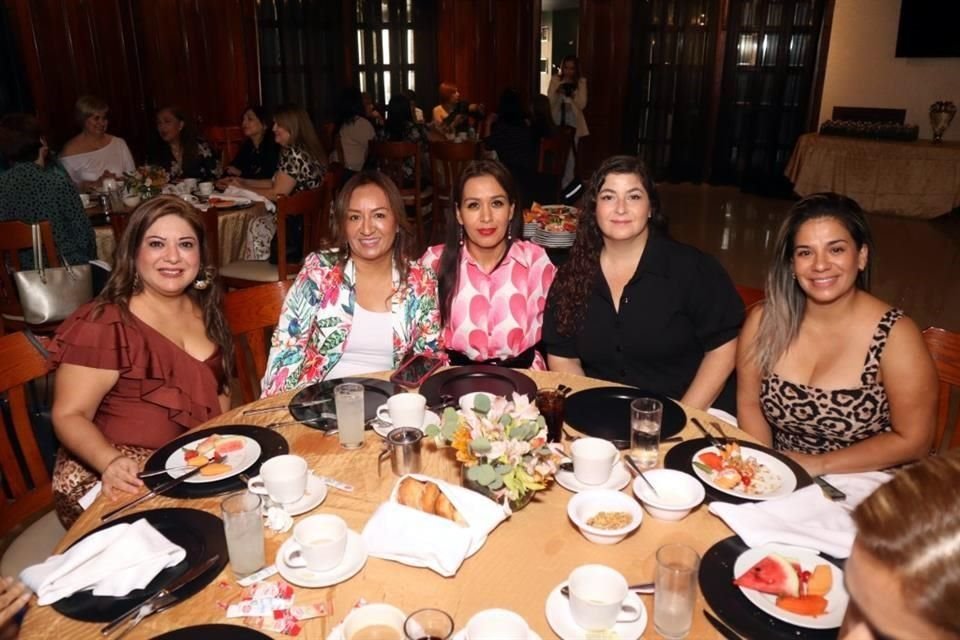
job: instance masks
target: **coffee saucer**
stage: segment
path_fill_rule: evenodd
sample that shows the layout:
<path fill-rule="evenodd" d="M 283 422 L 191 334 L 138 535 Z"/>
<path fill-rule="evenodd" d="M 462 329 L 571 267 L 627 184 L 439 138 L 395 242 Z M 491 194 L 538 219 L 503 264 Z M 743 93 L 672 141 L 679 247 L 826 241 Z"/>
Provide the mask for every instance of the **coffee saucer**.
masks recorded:
<path fill-rule="evenodd" d="M 368 556 L 364 542 L 358 533 L 348 529 L 345 554 L 340 564 L 331 569 L 324 571 L 314 571 L 304 567 L 292 567 L 286 564 L 284 557 L 287 548 L 294 543 L 292 537 L 283 543 L 278 551 L 275 561 L 278 570 L 281 576 L 290 583 L 303 587 L 316 588 L 331 586 L 347 580 L 360 571 L 365 564 Z"/>
<path fill-rule="evenodd" d="M 451 640 L 468 640 L 466 633 L 466 629 L 464 628 L 457 632 L 452 636 Z M 534 630 L 530 629 L 527 636 L 527 640 L 542 640 L 541 636 L 537 633 Z"/>
<path fill-rule="evenodd" d="M 300 515 L 308 512 L 320 505 L 325 499 L 327 495 L 327 487 L 325 482 L 320 478 L 310 473 L 308 477 L 306 488 L 303 496 L 298 500 L 294 502 L 280 505 L 289 515 L 294 516 Z"/>
<path fill-rule="evenodd" d="M 389 432 L 396 427 L 391 423 L 382 419 L 373 420 L 373 430 L 384 439 Z M 423 423 L 419 427 L 421 431 L 424 431 L 426 426 L 432 424 L 440 425 L 440 416 L 434 412 L 429 410 L 425 412 Z"/>
<path fill-rule="evenodd" d="M 548 623 L 555 633 L 563 640 L 587 640 L 588 636 L 595 635 L 578 625 L 574 620 L 571 612 L 568 598 L 561 594 L 561 589 L 568 584 L 564 581 L 551 592 L 546 601 L 546 616 Z M 647 610 L 637 593 L 630 591 L 623 603 L 628 604 L 640 609 L 641 615 L 636 621 L 625 623 L 617 623 L 612 629 L 614 636 L 624 640 L 638 640 L 642 636 L 647 625 Z"/>
<path fill-rule="evenodd" d="M 627 486 L 631 481 L 632 478 L 624 463 L 621 461 L 612 469 L 611 474 L 606 482 L 596 485 L 588 485 L 583 483 L 576 479 L 574 472 L 559 470 L 555 475 L 556 482 L 569 491 L 576 493 L 587 490 L 601 489 L 620 490 Z"/>

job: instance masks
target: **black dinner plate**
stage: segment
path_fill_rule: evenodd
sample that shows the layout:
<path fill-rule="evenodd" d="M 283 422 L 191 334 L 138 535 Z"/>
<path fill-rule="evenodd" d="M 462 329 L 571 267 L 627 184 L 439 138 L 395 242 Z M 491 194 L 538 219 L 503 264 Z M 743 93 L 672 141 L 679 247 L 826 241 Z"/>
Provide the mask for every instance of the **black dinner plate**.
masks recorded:
<path fill-rule="evenodd" d="M 692 467 L 693 456 L 699 451 L 712 445 L 705 437 L 688 440 L 676 445 L 668 451 L 664 459 L 664 467 L 684 472 L 696 477 L 704 485 L 707 501 L 718 501 L 738 504 L 760 501 L 744 497 L 735 496 L 718 490 L 704 481 L 695 474 Z M 737 439 L 743 449 L 754 449 L 765 453 L 783 462 L 795 474 L 797 482 L 797 490 L 812 484 L 812 477 L 796 462 L 779 452 L 761 445 Z"/>
<path fill-rule="evenodd" d="M 638 398 L 656 398 L 663 404 L 663 412 L 661 428 L 661 439 L 672 437 L 682 431 L 686 424 L 686 414 L 680 405 L 663 395 L 646 391 L 633 387 L 609 386 L 582 390 L 572 394 L 566 399 L 565 410 L 565 422 L 578 431 L 586 435 L 611 440 L 624 440 L 630 443 L 630 402 Z"/>
<path fill-rule="evenodd" d="M 536 397 L 537 385 L 532 379 L 515 369 L 491 365 L 468 365 L 443 370 L 430 376 L 419 389 L 419 393 L 426 397 L 428 405 L 434 405 L 443 401 L 442 396 L 451 396 L 455 399 L 472 392 L 484 392 L 499 396 L 503 396 L 509 399 L 514 392 L 527 396 L 531 401 Z"/>
<path fill-rule="evenodd" d="M 328 380 L 312 384 L 300 390 L 290 401 L 289 410 L 295 419 L 309 427 L 325 431 L 335 429 L 337 425 L 335 417 L 327 417 L 322 414 L 335 415 L 334 388 L 344 383 L 355 383 L 364 385 L 364 419 L 367 424 L 376 417 L 378 407 L 384 404 L 390 396 L 406 392 L 406 389 L 391 382 L 373 378 L 359 377 L 348 377 L 343 379 Z M 328 397 L 329 402 L 319 405 L 303 407 L 298 405 L 319 400 Z"/>
<path fill-rule="evenodd" d="M 840 629 L 811 629 L 794 625 L 770 616 L 750 602 L 733 582 L 733 573 L 736 560 L 748 547 L 737 535 L 716 542 L 705 554 L 700 565 L 698 580 L 705 600 L 721 620 L 745 637 L 768 640 L 832 640 L 836 638 Z M 843 561 L 826 555 L 819 556 L 842 569 L 844 565 Z"/>
<path fill-rule="evenodd" d="M 289 446 L 285 439 L 277 432 L 267 428 L 248 425 L 220 425 L 206 430 L 189 432 L 169 442 L 152 454 L 145 463 L 144 471 L 159 471 L 165 468 L 166 461 L 175 450 L 203 438 L 205 434 L 240 435 L 256 440 L 261 448 L 261 454 L 257 461 L 243 472 L 251 477 L 257 475 L 261 464 L 265 461 L 278 455 L 289 453 Z M 194 483 L 184 482 L 163 493 L 167 496 L 178 498 L 196 498 L 213 496 L 245 489 L 246 485 L 238 474 L 218 481 L 206 483 Z M 151 489 L 169 480 L 170 476 L 165 473 L 143 479 L 144 484 Z"/>
<path fill-rule="evenodd" d="M 207 624 L 187 627 L 164 633 L 162 635 L 154 636 L 152 640 L 268 640 L 270 637 L 256 630 L 237 625 L 223 624 Z"/>
<path fill-rule="evenodd" d="M 121 523 L 131 523 L 144 517 L 159 532 L 169 540 L 185 549 L 187 555 L 181 562 L 160 572 L 145 588 L 136 590 L 123 597 L 95 596 L 89 590 L 76 593 L 53 604 L 54 609 L 67 617 L 90 622 L 109 622 L 138 605 L 193 567 L 199 565 L 218 553 L 220 557 L 217 563 L 199 577 L 176 592 L 176 602 L 182 601 L 197 593 L 217 577 L 229 561 L 222 519 L 214 515 L 200 510 L 180 508 L 164 508 L 130 514 L 105 523 L 84 536 L 81 540 L 94 533 Z"/>

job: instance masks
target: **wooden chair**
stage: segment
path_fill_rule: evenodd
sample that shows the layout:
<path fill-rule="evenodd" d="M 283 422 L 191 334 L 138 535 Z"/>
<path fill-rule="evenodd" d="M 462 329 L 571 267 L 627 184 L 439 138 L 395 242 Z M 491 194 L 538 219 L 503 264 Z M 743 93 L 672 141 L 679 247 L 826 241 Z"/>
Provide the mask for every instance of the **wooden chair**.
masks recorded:
<path fill-rule="evenodd" d="M 541 139 L 539 148 L 538 167 L 538 173 L 551 177 L 552 182 L 555 186 L 554 202 L 561 202 L 562 181 L 567 159 L 574 140 L 574 129 L 570 127 L 560 127 L 554 135 Z"/>
<path fill-rule="evenodd" d="M 952 426 L 948 428 L 952 395 L 960 395 L 960 333 L 951 332 L 941 328 L 931 327 L 923 331 L 923 337 L 937 368 L 939 380 L 939 394 L 937 420 L 933 453 L 960 446 L 960 407 L 956 410 Z"/>
<path fill-rule="evenodd" d="M 736 289 L 747 309 L 762 301 L 765 297 L 765 293 L 763 289 L 736 285 Z"/>
<path fill-rule="evenodd" d="M 3 318 L 6 331 L 15 331 L 29 328 L 36 332 L 51 333 L 60 323 L 54 323 L 47 325 L 29 325 L 24 321 L 23 310 L 21 306 L 12 273 L 21 270 L 20 250 L 32 251 L 32 230 L 30 224 L 18 221 L 0 222 L 0 314 Z M 61 267 L 61 262 L 56 247 L 50 222 L 44 221 L 39 223 L 45 259 L 44 264 L 50 267 Z"/>
<path fill-rule="evenodd" d="M 427 241 L 425 220 L 427 211 L 432 202 L 433 190 L 423 188 L 423 172 L 420 148 L 416 142 L 381 142 L 370 142 L 370 155 L 377 168 L 388 176 L 398 187 L 406 207 L 413 212 L 418 250 L 424 250 Z M 403 168 L 406 161 L 412 158 L 414 162 L 414 177 L 413 186 L 404 187 L 405 179 Z M 431 226 L 431 237 L 436 223 L 435 217 Z"/>
<path fill-rule="evenodd" d="M 282 305 L 291 284 L 289 280 L 275 282 L 230 292 L 224 297 L 224 308 L 227 321 L 234 339 L 234 354 L 237 374 L 244 404 L 252 402 L 260 397 L 259 384 L 265 371 L 269 349 L 269 337 L 277 323 Z"/>
<path fill-rule="evenodd" d="M 276 239 L 278 250 L 278 263 L 274 265 L 267 261 L 244 260 L 232 262 L 220 268 L 220 273 L 227 287 L 238 288 L 248 287 L 263 283 L 280 281 L 294 278 L 302 266 L 302 261 L 295 263 L 288 262 L 285 249 L 287 245 L 288 220 L 298 217 L 303 217 L 303 232 L 301 240 L 302 259 L 317 247 L 318 240 L 329 227 L 329 214 L 333 191 L 333 175 L 327 174 L 320 188 L 302 191 L 291 196 L 278 198 L 276 210 L 277 226 Z"/>
<path fill-rule="evenodd" d="M 221 154 L 221 166 L 226 168 L 236 155 L 245 138 L 241 127 L 237 126 L 209 126 L 204 128 L 203 134 L 205 139 L 216 150 Z"/>
<path fill-rule="evenodd" d="M 479 147 L 478 143 L 470 141 L 460 142 L 434 141 L 429 143 L 429 149 L 432 172 L 433 195 L 433 222 L 431 232 L 431 239 L 442 238 L 447 212 L 455 207 L 453 192 L 467 164 L 476 159 Z"/>

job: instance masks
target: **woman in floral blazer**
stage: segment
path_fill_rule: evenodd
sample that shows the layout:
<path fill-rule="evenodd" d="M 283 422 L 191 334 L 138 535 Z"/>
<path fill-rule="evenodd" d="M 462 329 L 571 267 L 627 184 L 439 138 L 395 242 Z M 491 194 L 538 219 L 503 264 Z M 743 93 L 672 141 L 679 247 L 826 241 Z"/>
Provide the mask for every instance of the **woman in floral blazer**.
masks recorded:
<path fill-rule="evenodd" d="M 340 192 L 335 205 L 339 248 L 309 255 L 284 303 L 272 341 L 268 363 L 262 384 L 264 397 L 277 394 L 305 383 L 395 368 L 410 354 L 436 354 L 440 327 L 434 271 L 414 261 L 414 237 L 405 216 L 401 196 L 391 180 L 378 172 L 363 172 L 351 178 Z"/>

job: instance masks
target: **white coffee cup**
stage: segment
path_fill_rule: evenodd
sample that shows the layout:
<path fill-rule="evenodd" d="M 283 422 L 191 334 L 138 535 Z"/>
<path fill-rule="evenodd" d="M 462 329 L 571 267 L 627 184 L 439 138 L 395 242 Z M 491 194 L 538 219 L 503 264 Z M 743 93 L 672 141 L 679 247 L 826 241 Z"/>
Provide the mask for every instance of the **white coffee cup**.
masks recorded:
<path fill-rule="evenodd" d="M 198 190 L 201 195 L 208 196 L 212 194 L 214 189 L 214 182 L 200 182 L 198 185 Z"/>
<path fill-rule="evenodd" d="M 640 608 L 623 603 L 629 593 L 627 580 L 618 571 L 603 565 L 591 564 L 578 567 L 571 572 L 568 583 L 571 614 L 576 624 L 588 631 L 610 629 L 618 622 L 634 622 L 642 615 Z"/>
<path fill-rule="evenodd" d="M 426 409 L 426 399 L 423 395 L 416 393 L 400 393 L 390 397 L 386 403 L 377 408 L 377 417 L 381 420 L 391 423 L 396 426 L 408 426 L 420 428 L 423 423 Z"/>
<path fill-rule="evenodd" d="M 348 528 L 345 521 L 340 517 L 329 514 L 320 514 L 305 518 L 294 527 L 292 541 L 284 550 L 284 562 L 291 567 L 305 567 L 313 571 L 325 571 L 333 568 L 341 562 L 345 554 Z M 400 620 L 401 628 L 404 620 Z"/>
<path fill-rule="evenodd" d="M 80 193 L 82 194 L 79 194 L 81 202 L 84 208 L 90 206 L 90 201 L 91 203 L 90 197 L 89 195 L 85 193 Z"/>
<path fill-rule="evenodd" d="M 571 445 L 571 457 L 573 461 L 575 478 L 580 482 L 587 485 L 597 485 L 602 484 L 608 480 L 611 474 L 613 466 L 618 462 L 619 452 L 611 442 L 600 438 L 580 438 Z"/>
<path fill-rule="evenodd" d="M 372 640 L 376 638 L 389 638 L 390 631 L 396 630 L 395 640 L 404 640 L 403 626 L 406 616 L 401 610 L 389 604 L 373 603 L 358 607 L 350 611 L 343 622 L 342 631 L 345 640 Z"/>
<path fill-rule="evenodd" d="M 108 192 L 117 190 L 118 185 L 117 181 L 112 178 L 104 178 L 101 184 L 102 190 Z"/>
<path fill-rule="evenodd" d="M 181 181 L 182 188 L 183 188 L 185 193 L 191 193 L 196 190 L 198 182 L 196 179 L 190 178 L 186 178 Z"/>
<path fill-rule="evenodd" d="M 262 495 L 268 495 L 273 501 L 283 504 L 295 502 L 304 496 L 309 472 L 308 464 L 304 458 L 294 455 L 280 455 L 269 459 L 260 466 L 260 474 L 250 479 L 248 483 L 248 491 Z"/>
<path fill-rule="evenodd" d="M 476 613 L 468 622 L 466 628 L 466 640 L 528 640 L 530 633 L 529 626 L 521 615 L 505 609 L 489 609 Z"/>

